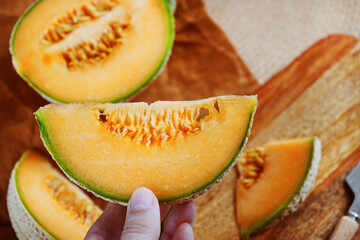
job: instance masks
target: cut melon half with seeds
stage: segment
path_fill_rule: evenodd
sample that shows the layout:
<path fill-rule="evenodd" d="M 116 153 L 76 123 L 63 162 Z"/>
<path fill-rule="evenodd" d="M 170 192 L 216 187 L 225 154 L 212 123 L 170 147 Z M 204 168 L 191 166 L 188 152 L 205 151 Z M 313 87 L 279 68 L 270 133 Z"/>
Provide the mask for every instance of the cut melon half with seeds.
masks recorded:
<path fill-rule="evenodd" d="M 18 21 L 13 30 L 10 41 L 10 49 L 13 65 L 19 75 L 47 100 L 54 102 L 115 102 L 125 99 L 137 92 L 158 75 L 166 64 L 173 45 L 175 30 L 172 9 L 174 5 L 170 0 L 38 0 L 28 9 Z"/>
<path fill-rule="evenodd" d="M 135 189 L 142 186 L 147 187 L 155 193 L 161 203 L 179 202 L 195 197 L 204 192 L 216 183 L 235 163 L 246 143 L 252 124 L 253 118 L 257 104 L 256 96 L 224 96 L 195 101 L 174 102 L 160 101 L 151 104 L 141 103 L 99 104 L 80 103 L 66 104 L 50 104 L 41 108 L 35 113 L 40 129 L 42 138 L 45 145 L 62 170 L 73 180 L 94 193 L 106 199 L 126 204 Z"/>
<path fill-rule="evenodd" d="M 90 227 L 103 211 L 97 207 L 88 196 L 51 166 L 48 160 L 37 152 L 31 150 L 24 153 L 13 169 L 10 180 L 7 197 L 7 203 L 10 219 L 18 239 L 84 239 L 87 232 Z"/>
<path fill-rule="evenodd" d="M 314 184 L 321 156 L 321 143 L 319 139 L 314 136 L 309 138 L 301 138 L 269 143 L 262 147 L 259 147 L 245 151 L 237 163 L 241 176 L 238 181 L 236 189 L 236 201 L 237 221 L 239 225 L 241 237 L 246 238 L 252 233 L 260 229 L 265 226 L 271 226 L 275 224 L 290 213 L 296 211 L 300 204 L 304 200 Z"/>

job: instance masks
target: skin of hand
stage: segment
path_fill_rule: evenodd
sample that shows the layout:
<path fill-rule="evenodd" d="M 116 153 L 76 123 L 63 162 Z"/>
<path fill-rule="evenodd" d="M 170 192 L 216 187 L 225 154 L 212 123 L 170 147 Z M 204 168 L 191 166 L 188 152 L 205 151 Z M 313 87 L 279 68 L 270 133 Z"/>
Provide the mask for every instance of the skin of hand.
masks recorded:
<path fill-rule="evenodd" d="M 128 240 L 189 240 L 194 239 L 194 236 L 192 227 L 196 213 L 195 204 L 191 201 L 179 204 L 171 208 L 170 206 L 160 206 L 156 196 L 147 188 L 141 187 L 134 191 L 129 202 L 128 207 L 113 203 L 109 203 L 101 216 L 97 220 L 89 230 L 84 240 L 111 240 L 115 239 Z M 161 223 L 166 215 L 168 215 L 165 220 L 162 231 L 161 230 Z"/>

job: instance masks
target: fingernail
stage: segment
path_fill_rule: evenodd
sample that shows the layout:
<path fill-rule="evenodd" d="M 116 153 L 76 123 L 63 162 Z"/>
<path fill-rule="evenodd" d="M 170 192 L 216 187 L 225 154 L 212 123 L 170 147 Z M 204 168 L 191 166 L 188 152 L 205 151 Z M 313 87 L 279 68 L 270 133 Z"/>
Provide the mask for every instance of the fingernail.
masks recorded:
<path fill-rule="evenodd" d="M 86 236 L 86 240 L 100 240 L 101 239 L 100 236 L 96 235 L 91 235 L 87 237 Z"/>
<path fill-rule="evenodd" d="M 137 189 L 136 189 L 134 193 L 132 195 L 130 202 L 130 208 L 133 209 L 147 209 L 152 207 L 154 199 L 154 195 L 153 194 L 149 189 L 142 187 Z"/>

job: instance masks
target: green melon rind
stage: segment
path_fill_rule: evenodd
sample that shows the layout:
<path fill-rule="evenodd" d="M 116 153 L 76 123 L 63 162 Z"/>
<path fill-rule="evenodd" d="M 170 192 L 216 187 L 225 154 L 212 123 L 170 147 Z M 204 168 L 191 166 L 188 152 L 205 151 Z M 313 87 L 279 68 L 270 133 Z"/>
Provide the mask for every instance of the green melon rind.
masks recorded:
<path fill-rule="evenodd" d="M 102 101 L 102 103 L 111 102 L 119 102 L 128 98 L 139 92 L 145 88 L 151 81 L 155 79 L 161 74 L 165 67 L 170 57 L 175 36 L 175 22 L 173 14 L 175 10 L 176 6 L 175 0 L 161 0 L 167 14 L 168 22 L 169 33 L 167 42 L 166 46 L 166 50 L 159 64 L 155 69 L 152 74 L 143 81 L 140 85 L 129 92 L 114 99 L 106 100 Z M 28 7 L 23 15 L 19 18 L 14 27 L 12 31 L 9 43 L 10 47 L 9 49 L 12 57 L 12 63 L 18 75 L 22 77 L 28 84 L 32 88 L 45 99 L 50 102 L 57 103 L 70 103 L 71 101 L 62 100 L 56 97 L 52 96 L 44 91 L 31 81 L 31 80 L 21 69 L 17 64 L 16 56 L 14 52 L 14 43 L 17 32 L 22 22 L 31 11 L 40 3 L 45 0 L 38 0 Z"/>
<path fill-rule="evenodd" d="M 121 197 L 109 192 L 106 192 L 102 190 L 92 186 L 84 180 L 77 177 L 75 173 L 69 168 L 66 165 L 57 152 L 55 148 L 52 144 L 50 133 L 48 131 L 49 128 L 46 123 L 46 118 L 42 113 L 41 108 L 35 112 L 35 117 L 38 123 L 40 130 L 40 135 L 44 145 L 52 157 L 67 177 L 73 182 L 96 196 L 108 201 L 115 202 L 126 206 L 130 198 L 126 197 Z M 238 149 L 226 166 L 219 173 L 219 174 L 197 189 L 196 190 L 167 198 L 158 198 L 160 204 L 168 204 L 179 203 L 187 201 L 196 198 L 211 189 L 215 184 L 219 183 L 222 179 L 231 169 L 236 163 L 246 145 L 248 138 L 250 134 L 253 123 L 254 115 L 256 111 L 257 104 L 257 100 L 255 96 L 249 96 L 253 101 L 251 108 L 250 106 L 249 116 L 250 114 L 248 125 L 244 135 L 241 143 L 238 148 Z"/>
<path fill-rule="evenodd" d="M 58 239 L 48 231 L 46 229 L 34 216 L 29 209 L 21 196 L 18 184 L 17 183 L 17 172 L 19 167 L 21 163 L 28 155 L 29 151 L 26 151 L 22 156 L 15 166 L 11 174 L 8 190 L 7 197 L 7 205 L 11 223 L 14 230 L 18 239 L 22 240 L 31 239 L 39 239 L 43 240 L 52 239 Z"/>
<path fill-rule="evenodd" d="M 264 227 L 269 228 L 275 225 L 291 213 L 296 211 L 301 204 L 306 198 L 308 194 L 313 186 L 315 182 L 321 157 L 321 141 L 316 137 L 310 137 L 310 150 L 309 159 L 307 165 L 307 170 L 305 171 L 302 179 L 297 187 L 294 192 L 288 200 L 276 209 L 273 213 L 269 215 L 264 219 L 251 227 L 245 230 L 240 230 L 240 235 L 242 239 L 247 239 L 251 233 L 261 230 Z"/>
<path fill-rule="evenodd" d="M 30 79 L 20 68 L 17 64 L 17 61 L 16 56 L 14 52 L 14 43 L 17 31 L 20 26 L 22 22 L 31 11 L 40 3 L 45 0 L 39 0 L 37 1 L 36 1 L 28 7 L 23 15 L 19 18 L 14 27 L 11 33 L 9 44 L 9 50 L 12 57 L 12 64 L 18 75 L 22 77 L 28 84 L 31 87 L 39 94 L 45 99 L 50 102 L 61 102 L 61 100 L 51 96 L 45 92 L 43 91 L 33 83 Z"/>
<path fill-rule="evenodd" d="M 133 96 L 138 93 L 142 90 L 144 90 L 147 85 L 153 80 L 155 79 L 162 73 L 166 66 L 171 54 L 174 41 L 175 37 L 175 22 L 173 14 L 175 10 L 176 4 L 176 2 L 174 6 L 172 0 L 170 3 L 166 0 L 161 0 L 166 11 L 168 18 L 168 22 L 169 32 L 166 49 L 165 53 L 160 63 L 156 69 L 142 84 L 132 91 L 119 97 L 112 100 L 107 101 L 103 101 L 103 103 L 109 102 L 113 102 L 114 103 L 122 101 Z"/>
<path fill-rule="evenodd" d="M 173 14 L 175 14 L 175 13 L 177 6 L 176 0 L 169 0 L 169 1 L 171 8 Z"/>

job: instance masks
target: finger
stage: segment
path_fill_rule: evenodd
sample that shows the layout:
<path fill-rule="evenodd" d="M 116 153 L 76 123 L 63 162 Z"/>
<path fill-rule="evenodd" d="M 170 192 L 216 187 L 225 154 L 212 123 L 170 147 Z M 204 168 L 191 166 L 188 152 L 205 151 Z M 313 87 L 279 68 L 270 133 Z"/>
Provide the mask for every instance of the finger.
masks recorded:
<path fill-rule="evenodd" d="M 194 235 L 192 227 L 189 223 L 183 223 L 179 225 L 175 232 L 172 240 L 192 240 L 194 239 Z"/>
<path fill-rule="evenodd" d="M 155 196 L 149 189 L 143 187 L 136 190 L 131 197 L 129 206 L 127 212 L 124 228 L 122 233 L 121 240 L 154 240 L 159 238 L 160 234 L 160 212 L 158 200 Z"/>
<path fill-rule="evenodd" d="M 162 222 L 167 215 L 171 207 L 170 205 L 165 205 L 167 206 L 160 206 L 160 212 L 161 220 Z"/>
<path fill-rule="evenodd" d="M 166 221 L 162 234 L 160 239 L 163 240 L 172 239 L 178 227 L 183 223 L 187 223 L 192 226 L 193 223 L 195 218 L 196 212 L 196 210 L 195 205 L 193 201 L 191 201 L 181 204 L 180 204 L 174 207 L 170 215 Z"/>
<path fill-rule="evenodd" d="M 126 207 L 118 204 L 113 203 L 109 203 L 106 208 L 102 214 L 91 227 L 86 235 L 85 240 L 100 240 L 120 238 L 125 220 L 126 212 Z"/>

